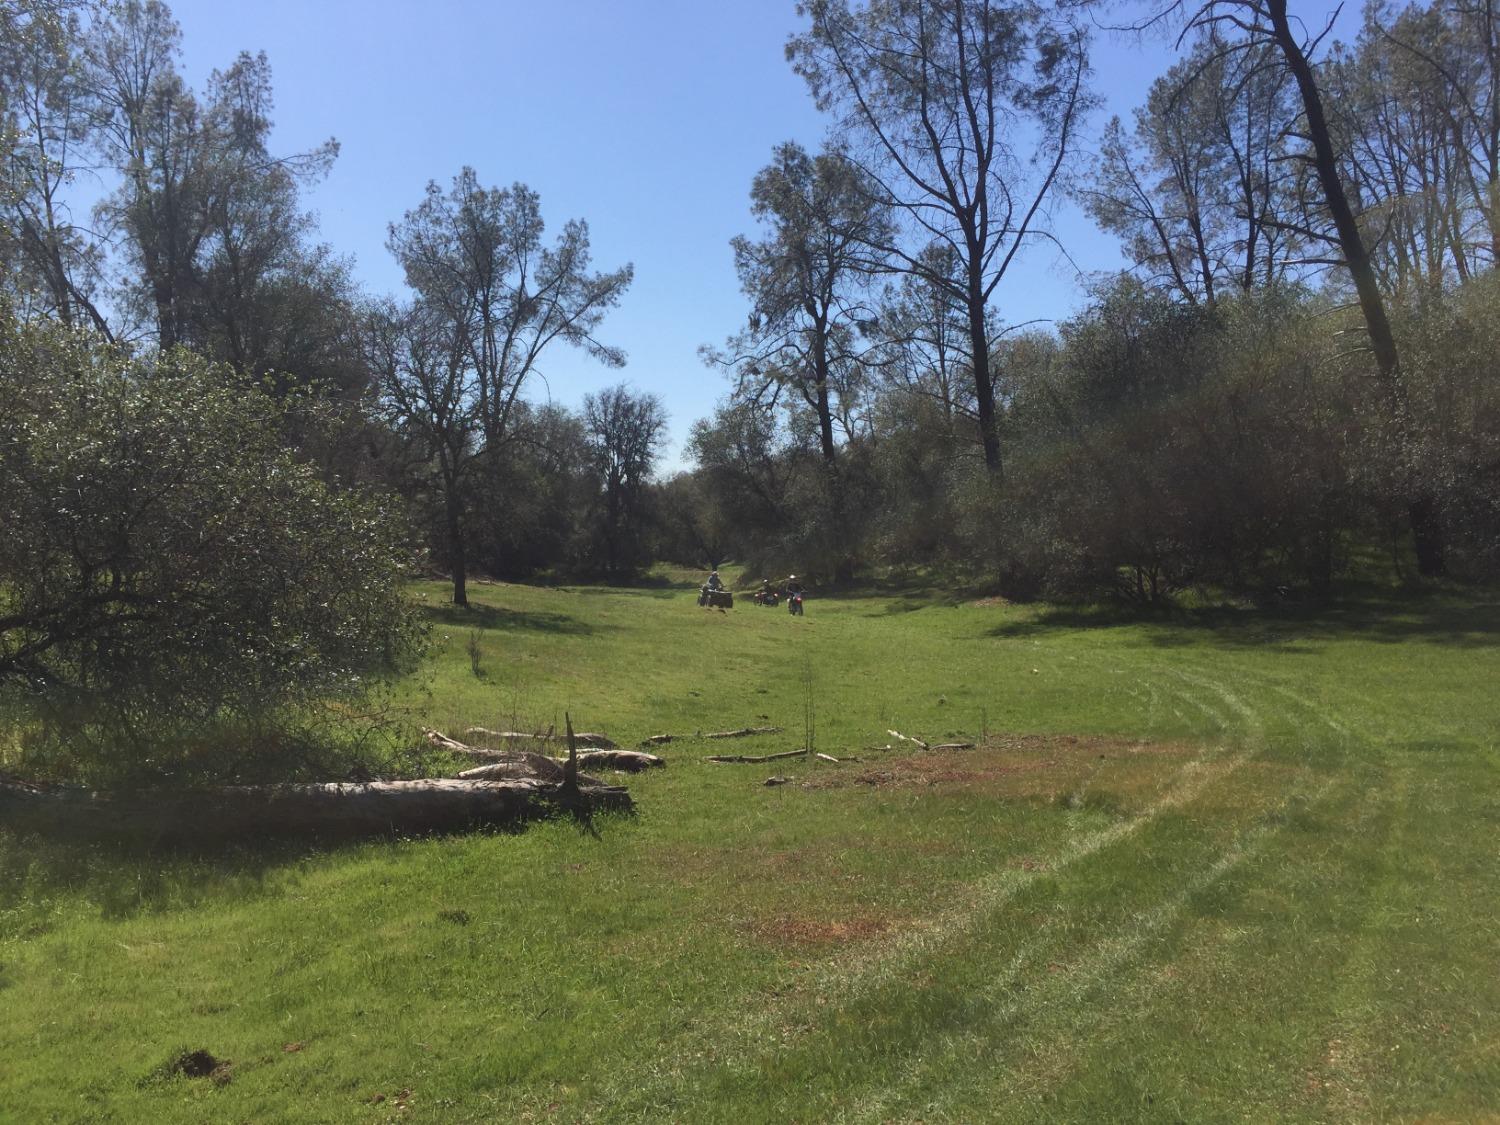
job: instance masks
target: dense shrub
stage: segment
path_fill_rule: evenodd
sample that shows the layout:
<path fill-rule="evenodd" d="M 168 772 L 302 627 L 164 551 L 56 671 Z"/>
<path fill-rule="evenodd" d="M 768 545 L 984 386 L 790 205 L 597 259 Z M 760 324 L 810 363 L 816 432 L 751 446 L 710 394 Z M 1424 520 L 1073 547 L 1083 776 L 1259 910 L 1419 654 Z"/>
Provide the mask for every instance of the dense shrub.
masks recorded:
<path fill-rule="evenodd" d="M 401 590 L 408 556 L 396 508 L 380 495 L 333 488 L 282 444 L 285 405 L 236 385 L 223 371 L 179 350 L 148 364 L 63 329 L 14 327 L 7 319 L 0 326 L 0 574 L 0 688 L 9 704 L 64 745 L 63 764 L 99 772 L 163 771 L 227 729 L 267 733 L 274 715 L 290 716 L 314 701 L 360 693 L 372 676 L 405 662 L 419 641 L 412 610 Z"/>

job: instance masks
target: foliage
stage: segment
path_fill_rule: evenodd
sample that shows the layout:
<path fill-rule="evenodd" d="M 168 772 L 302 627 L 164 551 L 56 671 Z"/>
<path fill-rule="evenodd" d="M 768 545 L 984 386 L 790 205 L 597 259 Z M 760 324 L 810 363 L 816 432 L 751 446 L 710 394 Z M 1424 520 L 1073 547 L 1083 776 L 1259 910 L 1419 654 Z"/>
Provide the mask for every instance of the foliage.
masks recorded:
<path fill-rule="evenodd" d="M 598 563 L 604 576 L 614 582 L 635 576 L 651 562 L 652 541 L 646 534 L 651 524 L 649 483 L 651 470 L 663 440 L 667 417 L 662 401 L 654 395 L 633 393 L 623 384 L 585 396 L 582 415 L 585 439 L 601 487 L 594 496 L 593 510 L 585 525 L 592 541 L 589 554 Z"/>
<path fill-rule="evenodd" d="M 521 394 L 545 352 L 558 341 L 577 347 L 609 366 L 623 366 L 624 353 L 599 341 L 595 333 L 607 312 L 618 303 L 633 278 L 630 265 L 608 273 L 592 272 L 588 225 L 579 219 L 566 222 L 553 247 L 544 247 L 539 195 L 520 182 L 509 188 L 483 188 L 473 168 L 463 168 L 446 193 L 432 180 L 421 203 L 390 226 L 388 244 L 417 297 L 410 307 L 377 309 L 369 335 L 379 392 L 392 424 L 416 445 L 416 469 L 442 498 L 445 556 L 454 578 L 453 603 L 466 604 L 468 516 L 477 473 L 488 471 L 491 483 L 503 477 L 513 420 L 524 404 Z M 503 508 L 509 497 L 490 494 Z"/>
<path fill-rule="evenodd" d="M 418 639 L 402 587 L 407 561 L 399 510 L 387 498 L 329 487 L 283 444 L 283 408 L 266 396 L 236 390 L 231 375 L 180 350 L 145 363 L 65 329 L 19 328 L 6 321 L 0 331 L 0 510 L 0 689 L 51 733 L 66 733 L 73 766 L 109 772 L 170 771 L 169 755 L 242 720 L 245 730 L 329 695 L 358 695 L 371 677 L 407 662 Z"/>

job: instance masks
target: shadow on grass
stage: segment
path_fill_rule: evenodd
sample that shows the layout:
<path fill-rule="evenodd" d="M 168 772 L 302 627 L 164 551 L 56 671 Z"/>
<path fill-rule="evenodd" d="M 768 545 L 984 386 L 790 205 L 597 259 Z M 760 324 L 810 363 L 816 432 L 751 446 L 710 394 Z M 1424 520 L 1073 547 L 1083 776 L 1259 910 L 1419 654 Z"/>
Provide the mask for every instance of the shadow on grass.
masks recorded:
<path fill-rule="evenodd" d="M 422 607 L 428 621 L 453 627 L 490 629 L 504 631 L 527 631 L 580 636 L 592 635 L 609 626 L 599 626 L 562 613 L 539 611 L 520 611 L 476 602 L 467 607 L 448 605 Z"/>
<path fill-rule="evenodd" d="M 579 809 L 569 813 L 429 834 L 319 840 L 306 836 L 217 843 L 153 843 L 137 839 L 74 838 L 58 833 L 20 833 L 0 828 L 0 941 L 41 937 L 66 920 L 62 899 L 83 903 L 107 920 L 125 920 L 139 915 L 191 909 L 215 902 L 243 902 L 276 893 L 282 886 L 278 876 L 337 858 L 376 859 L 410 845 L 461 837 L 516 837 L 547 820 L 572 822 L 580 833 L 600 840 L 600 829 L 632 819 L 631 811 Z M 6 984 L 0 964 L 0 991 Z"/>
<path fill-rule="evenodd" d="M 1275 603 L 1268 605 L 1154 609 L 1129 605 L 1061 606 L 1047 607 L 1023 619 L 1006 622 L 989 631 L 991 637 L 1028 638 L 1054 629 L 1137 628 L 1145 631 L 1145 642 L 1158 647 L 1182 647 L 1204 644 L 1292 653 L 1309 651 L 1309 645 L 1343 639 L 1357 639 L 1383 643 L 1423 642 L 1461 648 L 1480 648 L 1500 645 L 1500 600 L 1463 601 L 1451 594 L 1406 594 L 1383 591 L 1350 592 L 1325 603 Z"/>

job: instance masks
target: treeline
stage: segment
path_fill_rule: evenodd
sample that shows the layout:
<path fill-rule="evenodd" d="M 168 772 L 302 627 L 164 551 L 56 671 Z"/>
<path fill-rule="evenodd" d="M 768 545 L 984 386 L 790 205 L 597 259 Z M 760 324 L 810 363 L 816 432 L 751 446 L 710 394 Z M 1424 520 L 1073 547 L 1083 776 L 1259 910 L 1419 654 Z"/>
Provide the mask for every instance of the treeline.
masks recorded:
<path fill-rule="evenodd" d="M 1368 9 L 1354 43 L 1329 46 L 1325 27 L 1302 28 L 1281 0 L 1221 0 L 1138 12 L 1138 26 L 1180 33 L 1180 57 L 1131 116 L 1097 127 L 1088 56 L 1099 11 L 990 0 L 806 1 L 787 55 L 831 126 L 820 151 L 782 144 L 750 185 L 755 230 L 729 248 L 748 304 L 744 330 L 703 353 L 729 391 L 721 409 L 692 429 L 691 470 L 662 481 L 655 474 L 666 430 L 662 403 L 619 385 L 572 411 L 538 401 L 538 363 L 554 349 L 579 348 L 610 368 L 626 358 L 607 342 L 607 316 L 628 292 L 630 266 L 595 267 L 586 222 L 546 229 L 538 196 L 523 184 L 488 187 L 471 168 L 437 182 L 390 224 L 387 243 L 409 283 L 400 301 L 365 294 L 307 214 L 302 195 L 337 159 L 336 142 L 291 155 L 272 150 L 272 78 L 266 57 L 242 54 L 195 92 L 178 73 L 179 29 L 162 3 L 0 0 L 0 104 L 5 162 L 0 195 L 0 252 L 8 317 L 83 332 L 145 367 L 180 348 L 207 361 L 236 392 L 273 401 L 282 436 L 331 489 L 392 492 L 461 605 L 468 575 L 632 578 L 655 557 L 709 566 L 734 557 L 760 570 L 842 581 L 879 567 L 929 566 L 1018 595 L 1164 597 L 1185 586 L 1326 588 L 1378 558 L 1400 573 L 1492 577 L 1500 560 L 1500 393 L 1495 368 L 1500 186 L 1500 36 L 1490 0 Z M 1086 210 L 1134 265 L 1118 277 L 1093 278 L 1085 311 L 1056 325 L 1008 322 L 1006 297 L 1059 242 L 1047 216 L 1067 198 Z M 99 173 L 108 188 L 86 218 L 74 210 L 79 178 Z"/>
<path fill-rule="evenodd" d="M 1090 108 L 1087 17 L 1077 10 L 965 0 L 879 5 L 809 0 L 787 54 L 832 124 L 821 153 L 784 144 L 751 186 L 759 234 L 732 247 L 750 311 L 746 329 L 705 356 L 731 380 L 726 405 L 693 431 L 694 470 L 664 488 L 672 554 L 685 559 L 745 558 L 767 574 L 791 568 L 841 580 L 866 567 L 935 566 L 1018 595 L 1164 597 L 1186 586 L 1325 589 L 1375 559 L 1394 573 L 1493 578 L 1500 558 L 1500 282 L 1500 10 L 1487 1 L 1367 8 L 1355 42 L 1323 49 L 1328 26 L 1303 27 L 1280 0 L 1222 0 L 1141 12 L 1135 29 L 1179 30 L 1182 55 L 1127 122 L 1114 117 L 1090 152 L 1079 129 Z M 1030 245 L 1056 242 L 1039 221 L 1066 194 L 1082 205 L 1134 263 L 1124 275 L 1095 279 L 1085 311 L 1047 330 L 1002 319 L 1016 259 Z"/>
<path fill-rule="evenodd" d="M 549 570 L 614 579 L 632 576 L 653 556 L 647 520 L 649 474 L 663 441 L 667 416 L 659 400 L 619 386 L 588 397 L 576 412 L 530 398 L 538 361 L 550 350 L 572 345 L 615 367 L 625 358 L 596 333 L 631 281 L 631 268 L 597 271 L 591 264 L 588 224 L 573 220 L 548 239 L 537 194 L 523 184 L 488 188 L 466 167 L 443 188 L 436 182 L 390 225 L 387 246 L 404 270 L 410 293 L 402 300 L 373 297 L 356 285 L 350 262 L 320 240 L 302 196 L 336 161 L 336 140 L 299 154 L 273 151 L 271 69 L 265 54 L 242 53 L 195 92 L 180 74 L 181 32 L 167 6 L 155 0 L 3 0 L 0 4 L 0 260 L 6 316 L 23 325 L 53 325 L 90 334 L 100 346 L 171 368 L 177 348 L 215 364 L 227 386 L 280 403 L 281 434 L 332 488 L 393 490 L 407 501 L 409 523 L 425 532 L 430 565 L 454 576 L 456 601 L 463 604 L 468 570 L 515 578 Z M 97 182 L 106 190 L 87 214 L 77 197 Z"/>

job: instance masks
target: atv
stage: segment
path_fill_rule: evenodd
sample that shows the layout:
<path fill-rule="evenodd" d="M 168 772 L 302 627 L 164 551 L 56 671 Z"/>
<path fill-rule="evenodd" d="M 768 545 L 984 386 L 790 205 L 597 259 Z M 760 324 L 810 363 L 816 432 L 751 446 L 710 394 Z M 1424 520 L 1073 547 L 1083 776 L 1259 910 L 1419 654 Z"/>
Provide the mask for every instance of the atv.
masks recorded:
<path fill-rule="evenodd" d="M 698 600 L 698 605 L 704 607 L 726 609 L 733 607 L 733 596 L 731 591 L 722 588 L 714 589 L 705 584 L 700 589 Z"/>

